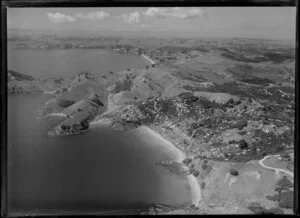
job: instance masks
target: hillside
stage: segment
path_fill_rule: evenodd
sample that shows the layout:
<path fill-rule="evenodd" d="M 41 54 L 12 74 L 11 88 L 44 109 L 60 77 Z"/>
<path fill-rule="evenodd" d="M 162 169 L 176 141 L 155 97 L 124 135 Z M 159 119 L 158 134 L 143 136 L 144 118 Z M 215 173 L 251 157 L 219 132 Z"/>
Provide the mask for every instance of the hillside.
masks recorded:
<path fill-rule="evenodd" d="M 291 213 L 292 191 L 288 191 L 284 194 L 275 194 L 276 187 L 282 176 L 260 167 L 257 162 L 267 155 L 275 155 L 294 148 L 295 86 L 295 64 L 294 56 L 283 57 L 271 56 L 261 59 L 255 59 L 254 55 L 255 51 L 245 52 L 239 59 L 224 55 L 223 51 L 213 50 L 209 51 L 188 53 L 186 57 L 178 55 L 171 61 L 141 70 L 139 75 L 123 79 L 123 87 L 112 93 L 112 100 L 115 105 L 119 105 L 109 112 L 99 116 L 96 120 L 111 120 L 111 126 L 118 131 L 123 131 L 145 125 L 151 127 L 191 157 L 190 173 L 197 177 L 203 193 L 203 199 L 199 207 L 173 208 L 157 205 L 149 208 L 143 213 L 150 214 L 176 214 L 231 213 L 255 213 L 260 214 Z M 209 160 L 210 172 L 203 172 L 202 163 L 197 160 Z M 237 178 L 228 174 L 231 168 L 237 169 L 240 174 Z M 160 166 L 176 171 L 177 165 L 164 164 Z M 282 163 L 294 164 L 292 161 L 282 161 Z M 287 201 L 289 206 L 283 205 L 282 201 Z M 266 198 L 267 194 L 276 196 Z M 254 179 L 252 183 L 248 183 L 249 179 Z M 262 49 L 256 55 L 261 55 Z"/>

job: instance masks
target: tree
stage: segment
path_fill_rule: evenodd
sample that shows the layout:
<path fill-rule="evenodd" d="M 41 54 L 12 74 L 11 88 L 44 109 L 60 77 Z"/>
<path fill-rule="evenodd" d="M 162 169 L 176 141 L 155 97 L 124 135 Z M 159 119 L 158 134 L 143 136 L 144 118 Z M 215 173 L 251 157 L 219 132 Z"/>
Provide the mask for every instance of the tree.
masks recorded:
<path fill-rule="evenodd" d="M 205 182 L 201 182 L 200 184 L 200 188 L 202 191 L 205 187 L 206 183 Z"/>
<path fill-rule="evenodd" d="M 280 207 L 292 209 L 293 207 L 293 191 L 288 191 L 286 192 L 280 193 L 281 197 L 280 195 L 279 205 Z"/>
<path fill-rule="evenodd" d="M 75 102 L 75 101 L 64 99 L 58 101 L 58 106 L 62 108 L 66 108 L 74 104 Z"/>
<path fill-rule="evenodd" d="M 248 125 L 247 121 L 245 120 L 241 120 L 239 121 L 235 124 L 232 126 L 235 128 L 239 128 L 237 129 L 241 130 Z"/>
<path fill-rule="evenodd" d="M 238 176 L 239 174 L 239 172 L 235 169 L 230 169 L 230 174 L 234 176 Z"/>
<path fill-rule="evenodd" d="M 282 178 L 278 181 L 276 185 L 277 185 L 276 189 L 279 193 L 280 192 L 283 190 L 288 190 L 289 188 L 293 188 L 293 184 L 286 176 L 282 176 L 284 177 Z"/>
<path fill-rule="evenodd" d="M 240 149 L 244 149 L 248 148 L 248 145 L 246 141 L 244 140 L 240 140 L 239 143 L 239 147 Z"/>
<path fill-rule="evenodd" d="M 284 152 L 285 153 L 280 154 L 280 158 L 281 157 L 285 159 L 290 159 L 290 155 L 288 153 Z"/>
<path fill-rule="evenodd" d="M 199 171 L 195 170 L 194 169 L 193 174 L 196 178 L 199 174 Z"/>
<path fill-rule="evenodd" d="M 190 158 L 185 158 L 183 161 L 184 164 L 187 165 L 192 162 L 192 159 Z"/>

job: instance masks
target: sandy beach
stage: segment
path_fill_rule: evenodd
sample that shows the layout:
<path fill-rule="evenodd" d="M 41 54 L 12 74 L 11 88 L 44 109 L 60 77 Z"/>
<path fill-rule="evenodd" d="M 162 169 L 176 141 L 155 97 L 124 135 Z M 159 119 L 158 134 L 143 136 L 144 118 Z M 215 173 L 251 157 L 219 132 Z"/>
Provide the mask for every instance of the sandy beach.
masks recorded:
<path fill-rule="evenodd" d="M 67 117 L 67 115 L 63 113 L 52 113 L 50 114 L 49 114 L 45 117 L 52 117 L 50 116 L 54 117 L 52 116 L 56 117 L 54 116 L 59 117 Z"/>
<path fill-rule="evenodd" d="M 182 162 L 186 157 L 186 155 L 180 150 L 170 142 L 162 137 L 161 135 L 154 131 L 150 128 L 145 126 L 139 128 L 141 129 L 148 132 L 153 135 L 153 137 L 164 142 L 164 146 L 165 145 L 167 150 L 175 157 L 175 161 L 178 162 Z M 192 203 L 198 206 L 201 199 L 201 190 L 198 182 L 196 178 L 192 175 L 187 175 L 187 177 L 189 184 L 191 188 L 192 199 Z"/>
<path fill-rule="evenodd" d="M 44 94 L 54 94 L 56 92 L 52 91 L 43 91 Z"/>
<path fill-rule="evenodd" d="M 151 64 L 155 64 L 155 63 L 152 59 L 147 56 L 143 54 L 142 55 L 143 57 L 148 60 Z"/>
<path fill-rule="evenodd" d="M 99 120 L 91 122 L 90 125 L 91 127 L 97 125 L 103 124 L 108 125 L 112 122 L 111 121 L 110 119 L 99 119 Z"/>

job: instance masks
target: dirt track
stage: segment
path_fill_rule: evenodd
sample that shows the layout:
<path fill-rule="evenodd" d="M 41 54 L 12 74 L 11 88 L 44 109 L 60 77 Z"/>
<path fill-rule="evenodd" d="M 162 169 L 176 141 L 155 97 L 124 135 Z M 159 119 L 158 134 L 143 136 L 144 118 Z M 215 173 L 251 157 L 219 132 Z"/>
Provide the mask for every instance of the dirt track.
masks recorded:
<path fill-rule="evenodd" d="M 283 172 L 293 177 L 294 177 L 294 173 L 290 171 L 278 168 L 275 168 L 267 166 L 262 162 L 272 156 L 275 157 L 281 156 L 279 155 L 268 155 L 270 156 L 266 156 L 262 159 L 257 162 L 263 167 L 267 169 L 275 170 L 276 175 L 278 175 L 279 172 Z"/>

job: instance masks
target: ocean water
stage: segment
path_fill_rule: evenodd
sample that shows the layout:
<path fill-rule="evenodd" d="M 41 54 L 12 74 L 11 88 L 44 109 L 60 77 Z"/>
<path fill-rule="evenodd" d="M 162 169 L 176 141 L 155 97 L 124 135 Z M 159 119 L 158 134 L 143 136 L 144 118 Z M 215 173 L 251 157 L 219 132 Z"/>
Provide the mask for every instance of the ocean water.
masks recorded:
<path fill-rule="evenodd" d="M 177 176 L 154 163 L 158 161 L 171 158 L 162 145 L 154 144 L 150 135 L 146 135 L 138 129 L 126 132 L 117 132 L 105 125 L 97 125 L 91 128 L 89 132 L 74 136 L 54 137 L 48 137 L 47 132 L 59 122 L 61 118 L 38 119 L 36 113 L 39 107 L 49 96 L 43 95 L 17 95 L 8 97 L 8 190 L 10 211 L 34 213 L 65 211 L 95 211 L 127 209 L 138 209 L 151 204 L 163 204 L 176 205 L 185 203 L 190 200 L 190 189 L 185 176 Z"/>
<path fill-rule="evenodd" d="M 89 71 L 97 73 L 109 71 L 110 70 L 115 72 L 133 67 L 144 67 L 150 63 L 141 56 L 138 56 L 130 54 L 122 54 L 115 51 L 109 51 L 98 49 L 64 49 L 42 50 L 22 50 L 14 49 L 16 42 L 9 42 L 7 47 L 8 51 L 8 64 L 7 68 L 15 71 L 33 76 L 37 78 L 43 78 L 48 76 L 55 77 L 67 77 L 75 75 L 83 71 Z"/>
<path fill-rule="evenodd" d="M 25 213 L 30 214 L 48 214 L 100 212 L 122 210 L 120 213 L 136 213 L 136 209 L 152 204 L 162 204 L 177 205 L 189 202 L 191 198 L 190 188 L 186 177 L 172 174 L 162 167 L 155 165 L 157 161 L 172 158 L 163 146 L 152 140 L 150 136 L 137 129 L 126 132 L 115 132 L 109 126 L 99 125 L 92 128 L 89 132 L 75 136 L 53 137 L 47 136 L 47 132 L 60 122 L 61 118 L 37 119 L 38 109 L 52 96 L 43 94 L 31 94 L 29 95 L 8 95 L 8 189 L 9 211 L 13 214 Z M 88 70 L 110 68 L 111 66 L 102 67 L 101 61 L 94 61 L 97 51 L 89 51 L 91 54 L 74 54 L 72 50 L 60 51 L 31 51 L 25 55 L 22 50 L 17 59 L 9 55 L 9 63 L 10 69 L 38 77 L 47 74 L 55 76 L 62 69 L 71 74 L 76 67 L 63 63 L 59 59 L 76 61 L 81 62 L 78 57 L 92 57 L 94 62 Z M 132 56 L 113 54 L 117 56 L 129 65 L 137 67 L 136 62 L 129 63 Z M 112 65 L 118 60 L 108 60 L 104 65 Z M 89 58 L 83 61 L 89 67 Z M 62 54 L 69 51 L 70 56 Z M 45 57 L 52 57 L 46 61 Z M 60 54 L 60 59 L 55 55 Z M 104 54 L 99 51 L 100 56 Z"/>

